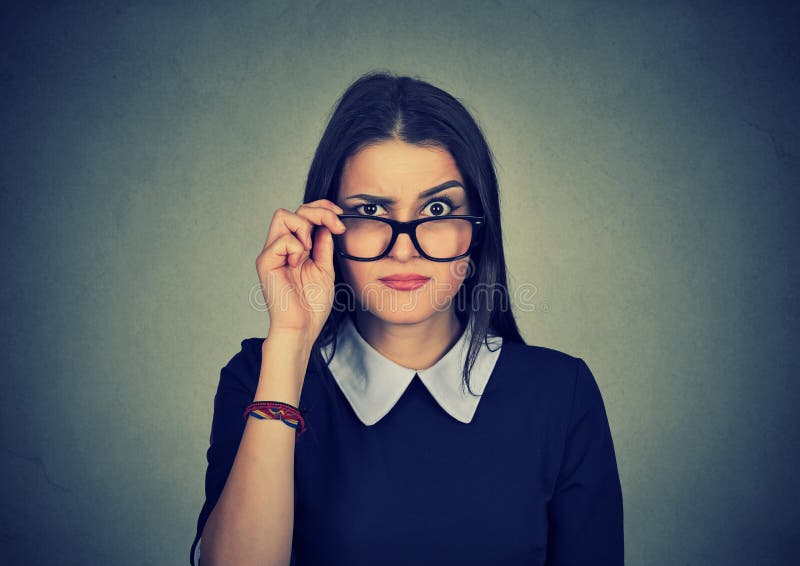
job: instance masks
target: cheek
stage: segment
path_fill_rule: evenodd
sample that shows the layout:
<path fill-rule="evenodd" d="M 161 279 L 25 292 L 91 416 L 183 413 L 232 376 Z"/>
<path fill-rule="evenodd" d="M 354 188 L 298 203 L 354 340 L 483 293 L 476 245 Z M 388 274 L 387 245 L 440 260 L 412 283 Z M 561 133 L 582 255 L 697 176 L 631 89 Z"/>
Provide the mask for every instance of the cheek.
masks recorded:
<path fill-rule="evenodd" d="M 450 270 L 454 279 L 458 281 L 459 284 L 463 282 L 471 273 L 473 267 L 470 256 L 468 256 L 452 263 L 453 265 Z"/>
<path fill-rule="evenodd" d="M 361 290 L 366 283 L 371 280 L 371 272 L 373 269 L 372 262 L 360 262 L 349 260 L 343 260 L 340 265 L 340 270 L 345 282 L 356 291 Z"/>
<path fill-rule="evenodd" d="M 436 279 L 439 286 L 450 294 L 455 294 L 469 273 L 470 268 L 469 257 L 452 262 L 442 263 L 440 268 L 437 271 Z"/>

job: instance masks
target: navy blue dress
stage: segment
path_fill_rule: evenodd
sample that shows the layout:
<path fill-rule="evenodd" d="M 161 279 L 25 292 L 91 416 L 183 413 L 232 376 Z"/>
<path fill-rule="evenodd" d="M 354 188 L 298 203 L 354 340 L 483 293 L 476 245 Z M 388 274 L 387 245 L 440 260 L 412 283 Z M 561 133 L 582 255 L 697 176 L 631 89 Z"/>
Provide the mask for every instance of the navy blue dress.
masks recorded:
<path fill-rule="evenodd" d="M 357 417 L 327 366 L 309 365 L 299 401 L 308 429 L 297 441 L 295 452 L 295 518 L 291 561 L 294 566 L 445 564 L 464 565 L 480 564 L 574 566 L 622 565 L 624 561 L 622 495 L 613 442 L 601 393 L 588 365 L 581 359 L 549 348 L 504 342 L 472 421 L 465 424 L 445 413 L 416 375 L 390 412 L 372 426 L 365 426 Z M 206 498 L 198 519 L 196 535 L 190 551 L 190 564 L 204 526 L 221 493 L 232 466 L 245 424 L 242 414 L 254 396 L 260 374 L 262 337 L 242 340 L 241 349 L 223 369 L 215 399 L 205 484 Z"/>

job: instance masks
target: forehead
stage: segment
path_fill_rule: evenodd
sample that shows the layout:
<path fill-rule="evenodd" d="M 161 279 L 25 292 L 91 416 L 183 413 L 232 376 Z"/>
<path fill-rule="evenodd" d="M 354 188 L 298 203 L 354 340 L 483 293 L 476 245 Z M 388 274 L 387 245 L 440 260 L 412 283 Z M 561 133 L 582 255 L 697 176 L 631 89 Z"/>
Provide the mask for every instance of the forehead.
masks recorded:
<path fill-rule="evenodd" d="M 343 169 L 340 186 L 340 196 L 369 189 L 372 194 L 416 197 L 417 193 L 444 181 L 453 179 L 463 181 L 454 159 L 450 153 L 444 149 L 419 146 L 396 140 L 391 140 L 365 147 L 347 160 Z"/>

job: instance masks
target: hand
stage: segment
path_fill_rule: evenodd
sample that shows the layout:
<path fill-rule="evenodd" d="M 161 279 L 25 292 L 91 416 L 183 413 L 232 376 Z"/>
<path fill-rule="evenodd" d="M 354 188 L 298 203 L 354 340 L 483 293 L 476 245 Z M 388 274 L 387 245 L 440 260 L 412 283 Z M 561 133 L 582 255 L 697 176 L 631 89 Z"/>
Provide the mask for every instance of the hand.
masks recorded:
<path fill-rule="evenodd" d="M 308 345 L 315 341 L 332 309 L 335 276 L 333 264 L 333 246 L 332 233 L 341 234 L 346 228 L 337 215 L 344 212 L 339 206 L 326 198 L 300 205 L 294 213 L 282 208 L 277 209 L 273 215 L 264 248 L 256 259 L 256 267 L 270 318 L 270 335 L 276 332 L 300 335 Z"/>

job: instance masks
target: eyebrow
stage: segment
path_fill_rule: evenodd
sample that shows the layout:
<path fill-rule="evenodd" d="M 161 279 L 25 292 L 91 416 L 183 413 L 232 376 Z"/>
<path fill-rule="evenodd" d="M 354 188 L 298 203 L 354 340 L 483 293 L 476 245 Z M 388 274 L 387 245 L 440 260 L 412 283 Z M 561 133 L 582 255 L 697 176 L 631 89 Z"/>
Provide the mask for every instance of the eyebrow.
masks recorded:
<path fill-rule="evenodd" d="M 419 192 L 418 201 L 449 188 L 454 187 L 459 187 L 464 188 L 462 182 L 455 180 L 450 180 L 441 184 L 425 190 L 420 193 Z M 358 198 L 371 201 L 383 205 L 394 205 L 397 201 L 391 198 L 360 193 L 346 197 L 345 200 L 355 199 Z"/>

